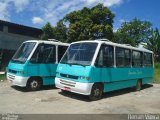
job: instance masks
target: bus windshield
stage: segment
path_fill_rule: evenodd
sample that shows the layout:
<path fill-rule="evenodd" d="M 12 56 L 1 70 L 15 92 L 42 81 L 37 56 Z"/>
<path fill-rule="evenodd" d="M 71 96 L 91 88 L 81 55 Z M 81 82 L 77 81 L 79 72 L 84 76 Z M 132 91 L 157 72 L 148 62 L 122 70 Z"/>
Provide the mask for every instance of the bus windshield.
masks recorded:
<path fill-rule="evenodd" d="M 60 62 L 60 63 L 65 64 L 83 65 L 84 66 L 91 65 L 92 60 L 96 49 L 98 44 L 96 43 L 92 43 L 87 42 L 83 43 L 79 43 L 71 44 L 69 48 L 65 54 Z"/>
<path fill-rule="evenodd" d="M 26 61 L 33 49 L 36 44 L 36 42 L 25 42 L 27 43 L 23 43 L 17 51 L 13 57 L 11 61 L 13 62 L 20 63 L 24 63 Z"/>

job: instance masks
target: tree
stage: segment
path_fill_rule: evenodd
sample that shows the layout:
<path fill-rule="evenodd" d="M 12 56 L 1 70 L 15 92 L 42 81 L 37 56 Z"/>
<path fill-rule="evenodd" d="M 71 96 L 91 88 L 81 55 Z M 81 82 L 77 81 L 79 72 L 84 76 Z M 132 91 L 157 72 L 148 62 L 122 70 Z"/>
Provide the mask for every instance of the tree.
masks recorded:
<path fill-rule="evenodd" d="M 114 37 L 112 41 L 117 43 L 124 44 L 129 44 L 133 46 L 137 45 L 136 44 L 135 40 L 132 39 L 128 34 L 119 32 L 120 31 L 118 31 L 114 33 Z"/>
<path fill-rule="evenodd" d="M 113 32 L 112 27 L 113 27 L 112 23 L 113 23 L 114 14 L 106 7 L 105 8 L 103 4 L 99 4 L 92 8 L 88 8 L 84 7 L 83 9 L 78 11 L 74 11 L 68 14 L 64 17 L 64 21 L 70 24 L 69 25 L 69 26 L 67 34 L 68 35 L 67 40 L 69 42 L 77 41 L 81 40 L 96 39 L 103 38 L 107 38 L 111 40 L 113 37 Z"/>
<path fill-rule="evenodd" d="M 131 43 L 131 45 L 135 46 L 139 44 L 141 42 L 147 42 L 149 38 L 149 37 L 151 34 L 151 28 L 152 24 L 150 22 L 146 21 L 142 21 L 136 18 L 135 19 L 131 20 L 133 21 L 127 22 L 122 23 L 121 27 L 116 31 L 118 32 L 114 34 L 119 35 L 121 35 L 117 38 L 118 37 L 114 37 L 114 41 L 118 41 L 119 43 L 119 38 L 121 38 L 120 42 L 121 41 L 123 43 Z M 121 39 L 124 38 L 126 39 Z"/>
<path fill-rule="evenodd" d="M 152 28 L 152 32 L 150 33 L 152 33 L 150 38 L 147 42 L 147 45 L 148 49 L 152 50 L 154 52 L 155 56 L 159 56 L 154 58 L 156 59 L 154 60 L 159 61 L 160 61 L 160 34 L 158 29 L 153 30 Z"/>
<path fill-rule="evenodd" d="M 53 28 L 49 22 L 47 22 L 45 26 L 42 27 L 43 35 L 42 33 L 41 39 L 48 40 L 49 39 L 53 39 L 55 36 L 53 30 Z"/>
<path fill-rule="evenodd" d="M 53 30 L 55 37 L 55 39 L 60 40 L 58 41 L 66 42 L 67 38 L 67 28 L 65 24 L 64 25 L 63 20 L 59 20 L 61 21 L 57 22 L 57 24 L 54 28 Z"/>

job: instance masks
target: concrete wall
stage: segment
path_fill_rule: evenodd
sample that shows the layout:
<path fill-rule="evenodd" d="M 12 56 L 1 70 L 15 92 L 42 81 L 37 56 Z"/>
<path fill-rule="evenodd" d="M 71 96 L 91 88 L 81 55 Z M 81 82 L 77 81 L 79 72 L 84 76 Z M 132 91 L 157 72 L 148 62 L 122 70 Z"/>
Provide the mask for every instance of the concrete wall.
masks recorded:
<path fill-rule="evenodd" d="M 0 49 L 16 50 L 18 49 L 18 48 L 24 41 L 29 40 L 34 40 L 39 38 L 35 38 L 27 36 L 26 36 L 15 34 L 10 33 L 6 32 L 4 32 L 0 31 Z"/>

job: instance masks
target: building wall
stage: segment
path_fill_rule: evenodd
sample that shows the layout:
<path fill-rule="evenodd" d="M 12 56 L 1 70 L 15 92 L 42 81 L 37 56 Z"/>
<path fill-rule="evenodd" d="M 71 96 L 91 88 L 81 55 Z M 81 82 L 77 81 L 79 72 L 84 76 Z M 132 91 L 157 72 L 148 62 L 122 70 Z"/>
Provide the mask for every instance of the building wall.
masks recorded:
<path fill-rule="evenodd" d="M 29 40 L 34 40 L 39 38 L 35 38 L 27 36 L 26 36 L 15 34 L 5 32 L 1 32 L 0 30 L 0 49 L 1 49 L 16 50 L 17 50 L 17 49 L 24 41 Z"/>
<path fill-rule="evenodd" d="M 23 42 L 29 40 L 34 40 L 39 38 L 36 38 L 28 36 L 20 35 L 18 34 L 8 33 L 8 28 L 9 27 L 5 26 L 3 27 L 3 31 L 0 31 L 0 71 L 4 71 L 9 62 L 10 58 L 11 59 L 15 52 Z"/>

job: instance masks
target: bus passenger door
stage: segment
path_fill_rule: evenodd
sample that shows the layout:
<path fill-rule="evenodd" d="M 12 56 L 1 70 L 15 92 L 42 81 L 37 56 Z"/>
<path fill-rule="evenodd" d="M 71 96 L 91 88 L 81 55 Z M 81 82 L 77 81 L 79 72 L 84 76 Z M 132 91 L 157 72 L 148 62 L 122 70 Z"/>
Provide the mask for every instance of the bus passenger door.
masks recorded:
<path fill-rule="evenodd" d="M 55 78 L 57 65 L 56 60 L 56 47 L 55 45 L 47 44 L 46 44 L 42 43 L 44 44 L 39 44 L 39 45 L 33 55 L 30 61 L 30 64 L 28 68 L 28 73 L 30 73 L 30 76 L 40 76 L 43 80 L 43 84 L 45 85 L 49 85 L 54 84 L 54 80 Z M 34 71 L 33 69 L 34 67 Z"/>
<path fill-rule="evenodd" d="M 112 81 L 112 69 L 115 69 L 113 68 L 114 64 L 114 48 L 115 47 L 111 46 L 105 44 L 102 44 L 102 45 L 99 52 L 96 62 L 95 67 L 96 65 L 96 67 L 100 73 L 100 78 L 101 78 L 100 82 L 102 82 L 106 84 L 107 83 Z"/>

